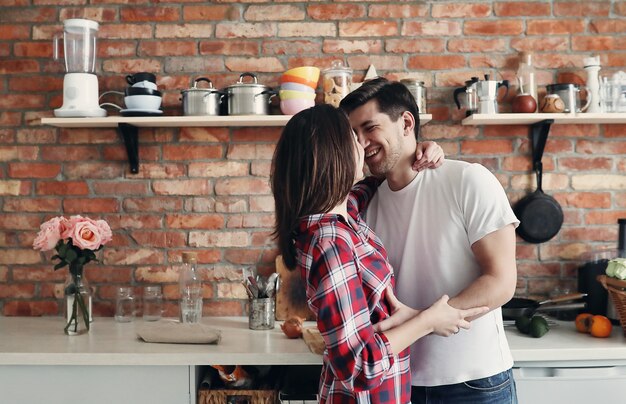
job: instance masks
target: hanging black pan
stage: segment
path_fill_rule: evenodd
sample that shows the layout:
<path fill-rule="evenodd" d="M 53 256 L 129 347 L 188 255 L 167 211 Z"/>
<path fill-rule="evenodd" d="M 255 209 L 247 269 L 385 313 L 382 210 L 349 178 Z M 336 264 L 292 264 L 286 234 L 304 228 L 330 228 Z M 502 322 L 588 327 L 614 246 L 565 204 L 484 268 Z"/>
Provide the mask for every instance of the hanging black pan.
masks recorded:
<path fill-rule="evenodd" d="M 549 124 L 547 128 L 543 127 L 539 130 L 532 130 L 532 143 L 533 167 L 536 174 L 537 188 L 534 192 L 521 199 L 514 207 L 514 213 L 521 222 L 516 231 L 521 238 L 531 243 L 542 243 L 547 241 L 554 237 L 559 231 L 563 223 L 563 212 L 558 202 L 552 197 L 544 193 L 542 189 L 542 163 L 541 161 L 548 134 Z"/>

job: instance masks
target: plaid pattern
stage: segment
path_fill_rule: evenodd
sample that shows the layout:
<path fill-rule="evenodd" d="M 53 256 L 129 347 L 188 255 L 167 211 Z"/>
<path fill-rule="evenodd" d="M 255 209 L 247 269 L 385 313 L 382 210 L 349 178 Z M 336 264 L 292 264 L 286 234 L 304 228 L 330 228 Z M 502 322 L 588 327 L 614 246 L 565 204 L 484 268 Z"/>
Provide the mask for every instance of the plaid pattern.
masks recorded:
<path fill-rule="evenodd" d="M 342 216 L 334 214 L 316 214 L 301 219 L 295 241 L 298 264 L 305 281 L 309 306 L 316 315 L 318 327 L 324 339 L 326 347 L 324 355 L 319 400 L 323 403 L 395 403 L 404 404 L 410 402 L 410 381 L 409 348 L 395 356 L 385 336 L 374 332 L 372 325 L 389 316 L 390 311 L 384 295 L 386 286 L 393 282 L 392 268 L 388 262 L 386 252 L 380 241 L 362 219 L 358 212 L 366 207 L 381 181 L 374 179 L 365 179 L 353 188 L 348 201 L 348 221 Z"/>

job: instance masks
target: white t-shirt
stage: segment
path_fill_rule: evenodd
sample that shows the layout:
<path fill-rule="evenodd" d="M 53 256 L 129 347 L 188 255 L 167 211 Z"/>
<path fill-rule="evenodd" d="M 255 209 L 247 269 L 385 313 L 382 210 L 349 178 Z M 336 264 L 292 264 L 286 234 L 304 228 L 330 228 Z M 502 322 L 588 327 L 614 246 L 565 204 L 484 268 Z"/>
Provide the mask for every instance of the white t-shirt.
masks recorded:
<path fill-rule="evenodd" d="M 366 219 L 385 246 L 396 277 L 396 294 L 402 302 L 416 309 L 426 309 L 443 295 L 455 296 L 481 275 L 481 271 L 470 246 L 483 237 L 512 223 L 516 226 L 520 223 L 513 213 L 503 188 L 494 175 L 481 165 L 447 159 L 441 168 L 421 171 L 410 184 L 396 192 L 391 191 L 386 180 L 379 188 L 368 208 Z M 453 384 L 495 375 L 512 367 L 513 361 L 504 332 L 501 311 L 499 307 L 473 322 L 470 330 L 463 330 L 449 338 L 432 335 L 424 336 L 411 346 L 412 386 L 429 386 Z"/>

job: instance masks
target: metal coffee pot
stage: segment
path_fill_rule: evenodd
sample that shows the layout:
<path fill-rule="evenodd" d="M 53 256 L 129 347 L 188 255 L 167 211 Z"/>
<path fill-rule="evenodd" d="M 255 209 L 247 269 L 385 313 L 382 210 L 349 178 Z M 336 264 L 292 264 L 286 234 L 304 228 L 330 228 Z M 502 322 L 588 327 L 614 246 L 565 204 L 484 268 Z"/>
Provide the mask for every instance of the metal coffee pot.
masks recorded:
<path fill-rule="evenodd" d="M 477 82 L 476 85 L 478 100 L 478 112 L 481 114 L 494 114 L 498 113 L 498 92 L 499 88 L 504 86 L 506 90 L 504 97 L 508 94 L 509 86 L 508 80 L 497 81 L 495 80 L 490 80 L 490 75 L 486 74 L 485 79 Z"/>
<path fill-rule="evenodd" d="M 454 100 L 458 108 L 461 109 L 461 103 L 459 100 L 459 95 L 463 94 L 462 98 L 466 111 L 466 116 L 470 116 L 474 113 L 478 112 L 478 102 L 476 84 L 479 82 L 478 77 L 471 77 L 470 80 L 465 81 L 465 86 L 454 89 Z"/>

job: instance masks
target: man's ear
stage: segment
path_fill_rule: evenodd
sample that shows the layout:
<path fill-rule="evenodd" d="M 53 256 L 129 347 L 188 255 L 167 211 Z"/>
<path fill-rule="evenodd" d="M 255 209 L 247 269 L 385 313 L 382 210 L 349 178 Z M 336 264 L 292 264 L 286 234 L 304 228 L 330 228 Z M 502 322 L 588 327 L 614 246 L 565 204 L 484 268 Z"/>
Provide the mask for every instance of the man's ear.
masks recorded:
<path fill-rule="evenodd" d="M 415 119 L 413 115 L 409 111 L 405 111 L 402 115 L 401 117 L 403 121 L 404 129 L 404 134 L 407 135 L 407 134 L 413 136 L 414 134 L 415 123 Z"/>

